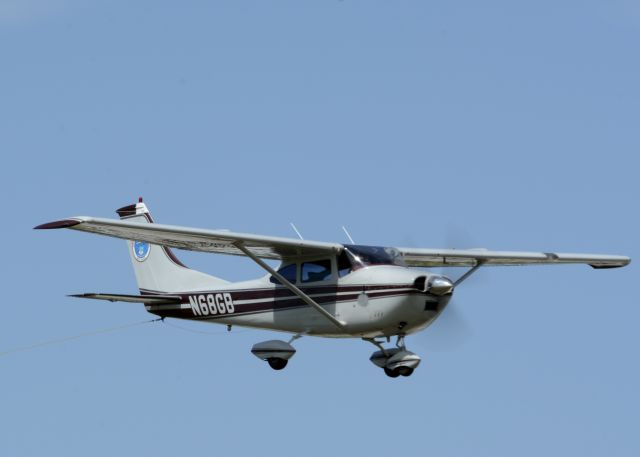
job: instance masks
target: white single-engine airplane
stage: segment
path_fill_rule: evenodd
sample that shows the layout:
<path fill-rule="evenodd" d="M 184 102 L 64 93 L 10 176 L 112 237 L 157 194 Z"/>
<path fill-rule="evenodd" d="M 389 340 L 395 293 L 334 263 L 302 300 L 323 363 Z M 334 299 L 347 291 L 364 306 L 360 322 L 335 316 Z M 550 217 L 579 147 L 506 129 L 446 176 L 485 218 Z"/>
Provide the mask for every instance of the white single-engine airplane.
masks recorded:
<path fill-rule="evenodd" d="M 210 230 L 155 224 L 145 204 L 140 198 L 138 203 L 116 210 L 121 220 L 87 217 L 75 217 L 39 225 L 36 229 L 69 228 L 127 240 L 140 295 L 90 293 L 73 296 L 104 300 L 143 303 L 147 311 L 159 316 L 215 323 L 281 331 L 295 334 L 289 341 L 271 340 L 254 345 L 251 352 L 277 370 L 283 369 L 296 351 L 290 343 L 304 335 L 343 338 L 361 338 L 378 346 L 370 360 L 390 377 L 409 376 L 420 363 L 420 357 L 405 348 L 405 336 L 424 329 L 436 319 L 451 299 L 454 289 L 483 265 L 587 264 L 594 268 L 612 268 L 626 266 L 630 261 L 629 257 L 606 255 L 492 251 L 487 250 L 423 249 L 348 245 L 237 233 L 224 230 Z M 188 268 L 177 259 L 169 248 L 247 256 L 269 273 L 260 279 L 233 283 Z M 412 267 L 449 267 L 467 266 L 470 270 L 454 281 L 443 275 L 412 269 Z M 276 271 L 262 259 L 280 260 L 282 264 Z M 397 338 L 395 348 L 386 348 L 381 344 L 393 337 Z"/>

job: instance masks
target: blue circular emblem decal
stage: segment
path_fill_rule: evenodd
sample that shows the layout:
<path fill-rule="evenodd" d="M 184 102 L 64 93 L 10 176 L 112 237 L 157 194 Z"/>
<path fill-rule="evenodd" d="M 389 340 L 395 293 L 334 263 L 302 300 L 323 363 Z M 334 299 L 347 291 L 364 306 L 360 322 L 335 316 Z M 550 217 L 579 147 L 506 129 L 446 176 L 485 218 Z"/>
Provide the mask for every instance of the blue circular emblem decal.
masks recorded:
<path fill-rule="evenodd" d="M 133 249 L 134 257 L 139 261 L 145 261 L 148 256 L 150 252 L 150 247 L 149 243 L 140 241 L 135 241 L 133 244 Z"/>

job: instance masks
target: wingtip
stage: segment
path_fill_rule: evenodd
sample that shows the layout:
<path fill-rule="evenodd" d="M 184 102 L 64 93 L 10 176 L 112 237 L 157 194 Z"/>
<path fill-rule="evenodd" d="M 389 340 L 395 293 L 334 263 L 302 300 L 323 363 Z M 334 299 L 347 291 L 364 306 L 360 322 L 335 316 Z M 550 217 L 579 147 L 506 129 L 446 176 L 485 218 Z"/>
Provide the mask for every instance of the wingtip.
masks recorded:
<path fill-rule="evenodd" d="M 621 257 L 621 258 L 617 263 L 609 264 L 590 264 L 590 266 L 594 269 L 608 269 L 625 267 L 631 263 L 631 258 L 627 257 Z"/>
<path fill-rule="evenodd" d="M 80 221 L 72 219 L 63 219 L 65 220 L 60 220 L 47 223 L 39 225 L 34 227 L 35 230 L 48 229 L 70 228 L 76 225 L 80 224 Z"/>

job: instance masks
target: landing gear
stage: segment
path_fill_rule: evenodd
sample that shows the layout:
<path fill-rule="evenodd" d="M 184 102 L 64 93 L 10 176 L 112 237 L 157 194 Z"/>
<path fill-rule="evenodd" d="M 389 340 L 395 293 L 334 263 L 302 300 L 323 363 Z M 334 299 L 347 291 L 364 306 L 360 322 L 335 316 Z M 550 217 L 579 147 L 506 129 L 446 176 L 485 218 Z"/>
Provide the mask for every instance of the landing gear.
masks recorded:
<path fill-rule="evenodd" d="M 374 352 L 370 358 L 371 362 L 383 369 L 386 375 L 395 379 L 400 376 L 407 377 L 411 375 L 420 363 L 420 357 L 406 349 L 404 342 L 404 335 L 397 335 L 396 348 L 387 349 L 383 347 L 381 342 L 371 338 L 364 338 L 365 341 L 369 341 L 381 350 Z"/>
<path fill-rule="evenodd" d="M 255 344 L 252 348 L 251 352 L 260 359 L 267 362 L 272 369 L 277 370 L 281 370 L 286 367 L 290 358 L 295 354 L 296 350 L 290 343 L 302 336 L 303 335 L 294 335 L 288 342 L 277 340 L 271 340 Z"/>
<path fill-rule="evenodd" d="M 385 367 L 383 368 L 386 375 L 392 378 L 396 378 L 400 376 L 408 377 L 409 376 L 413 373 L 414 369 L 407 366 L 402 366 L 394 369 L 392 369 Z"/>
<path fill-rule="evenodd" d="M 396 369 L 393 370 L 385 367 L 383 368 L 386 375 L 392 378 L 397 378 L 400 374 L 398 370 Z"/>
<path fill-rule="evenodd" d="M 288 362 L 288 360 L 280 358 L 270 357 L 272 358 L 267 358 L 267 361 L 270 367 L 275 370 L 281 370 L 285 368 Z"/>

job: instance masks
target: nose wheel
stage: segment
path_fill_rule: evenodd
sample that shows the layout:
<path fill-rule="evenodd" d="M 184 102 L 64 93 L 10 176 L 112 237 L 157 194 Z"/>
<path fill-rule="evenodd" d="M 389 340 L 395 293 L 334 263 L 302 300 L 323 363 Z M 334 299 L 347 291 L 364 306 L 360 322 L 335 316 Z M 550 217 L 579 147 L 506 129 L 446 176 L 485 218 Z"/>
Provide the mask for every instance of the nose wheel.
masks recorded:
<path fill-rule="evenodd" d="M 407 377 L 412 375 L 415 369 L 420 364 L 421 358 L 417 355 L 407 350 L 404 343 L 404 335 L 397 335 L 396 348 L 384 348 L 381 342 L 371 338 L 364 338 L 364 340 L 373 344 L 380 349 L 373 353 L 370 359 L 375 365 L 383 369 L 386 375 L 392 378 L 396 378 L 400 376 Z"/>

